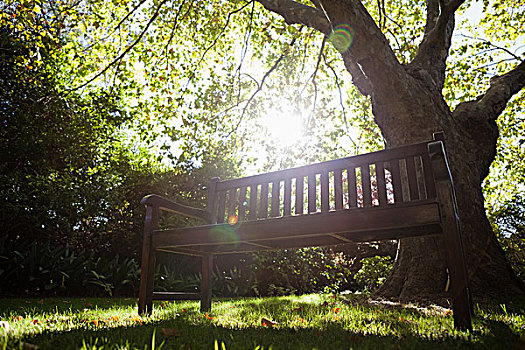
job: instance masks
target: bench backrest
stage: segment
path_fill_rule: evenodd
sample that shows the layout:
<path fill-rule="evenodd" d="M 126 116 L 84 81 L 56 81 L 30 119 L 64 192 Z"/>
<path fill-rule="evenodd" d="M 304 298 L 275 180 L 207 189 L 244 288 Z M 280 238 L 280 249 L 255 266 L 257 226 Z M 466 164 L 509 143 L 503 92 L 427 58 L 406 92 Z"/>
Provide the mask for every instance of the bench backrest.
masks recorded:
<path fill-rule="evenodd" d="M 208 209 L 212 214 L 213 222 L 220 223 L 262 219 L 293 215 L 298 215 L 377 206 L 383 206 L 418 200 L 436 198 L 436 193 L 434 180 L 427 144 L 432 141 L 360 155 L 294 168 L 225 181 L 213 180 L 209 187 Z"/>

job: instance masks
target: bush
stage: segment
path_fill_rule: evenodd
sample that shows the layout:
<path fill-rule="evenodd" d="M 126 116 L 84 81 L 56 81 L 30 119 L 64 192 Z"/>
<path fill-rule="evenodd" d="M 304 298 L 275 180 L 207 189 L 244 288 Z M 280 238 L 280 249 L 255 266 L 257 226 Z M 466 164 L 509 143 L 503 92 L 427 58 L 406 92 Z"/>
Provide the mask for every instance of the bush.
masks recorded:
<path fill-rule="evenodd" d="M 373 257 L 361 259 L 362 267 L 356 274 L 354 278 L 364 290 L 369 291 L 373 291 L 380 287 L 384 282 L 389 275 L 393 267 L 393 262 L 391 256 L 375 256 Z"/>
<path fill-rule="evenodd" d="M 498 240 L 504 251 L 507 259 L 519 279 L 525 283 L 525 196 L 519 195 L 508 202 L 503 204 L 498 210 L 488 210 L 488 216 Z"/>

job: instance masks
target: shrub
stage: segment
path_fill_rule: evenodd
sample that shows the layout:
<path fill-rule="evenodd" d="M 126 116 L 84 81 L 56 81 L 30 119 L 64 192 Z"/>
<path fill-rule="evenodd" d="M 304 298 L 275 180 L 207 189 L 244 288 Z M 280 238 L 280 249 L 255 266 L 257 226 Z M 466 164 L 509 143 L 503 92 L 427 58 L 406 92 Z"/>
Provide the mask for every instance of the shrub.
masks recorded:
<path fill-rule="evenodd" d="M 389 275 L 393 267 L 393 262 L 391 256 L 376 256 L 372 257 L 361 259 L 362 267 L 356 274 L 354 278 L 360 285 L 364 290 L 368 291 L 372 291 L 376 289 L 383 284 L 386 279 Z"/>

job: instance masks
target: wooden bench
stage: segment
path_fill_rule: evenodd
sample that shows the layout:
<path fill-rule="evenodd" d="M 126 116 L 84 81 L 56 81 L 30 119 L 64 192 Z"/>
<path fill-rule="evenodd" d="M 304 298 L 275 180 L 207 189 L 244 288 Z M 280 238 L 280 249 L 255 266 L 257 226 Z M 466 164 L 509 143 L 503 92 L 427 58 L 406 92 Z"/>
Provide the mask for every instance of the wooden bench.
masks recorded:
<path fill-rule="evenodd" d="M 442 133 L 436 133 L 431 141 L 274 172 L 225 181 L 214 178 L 208 188 L 207 211 L 178 204 L 156 195 L 148 195 L 141 201 L 147 208 L 143 245 L 141 279 L 139 298 L 139 313 L 150 313 L 153 300 L 201 300 L 201 311 L 211 310 L 213 255 L 304 247 L 334 245 L 347 243 L 398 239 L 406 237 L 442 234 L 445 242 L 450 283 L 449 294 L 452 301 L 455 328 L 471 329 L 471 307 L 453 184 L 444 147 Z M 202 257 L 201 293 L 165 292 L 153 292 L 156 252 L 168 252 L 193 255 Z M 159 210 L 202 219 L 205 224 L 201 226 L 158 230 Z"/>

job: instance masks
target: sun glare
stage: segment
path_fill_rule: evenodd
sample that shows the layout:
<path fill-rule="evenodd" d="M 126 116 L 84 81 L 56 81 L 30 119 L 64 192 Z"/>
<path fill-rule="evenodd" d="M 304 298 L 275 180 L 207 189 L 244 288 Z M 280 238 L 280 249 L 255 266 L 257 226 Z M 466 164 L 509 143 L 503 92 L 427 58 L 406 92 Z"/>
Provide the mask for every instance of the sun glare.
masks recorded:
<path fill-rule="evenodd" d="M 262 125 L 267 129 L 270 136 L 277 141 L 281 146 L 290 147 L 299 141 L 303 134 L 303 119 L 301 114 L 298 110 L 279 108 L 279 109 L 271 109 L 261 121 Z"/>

